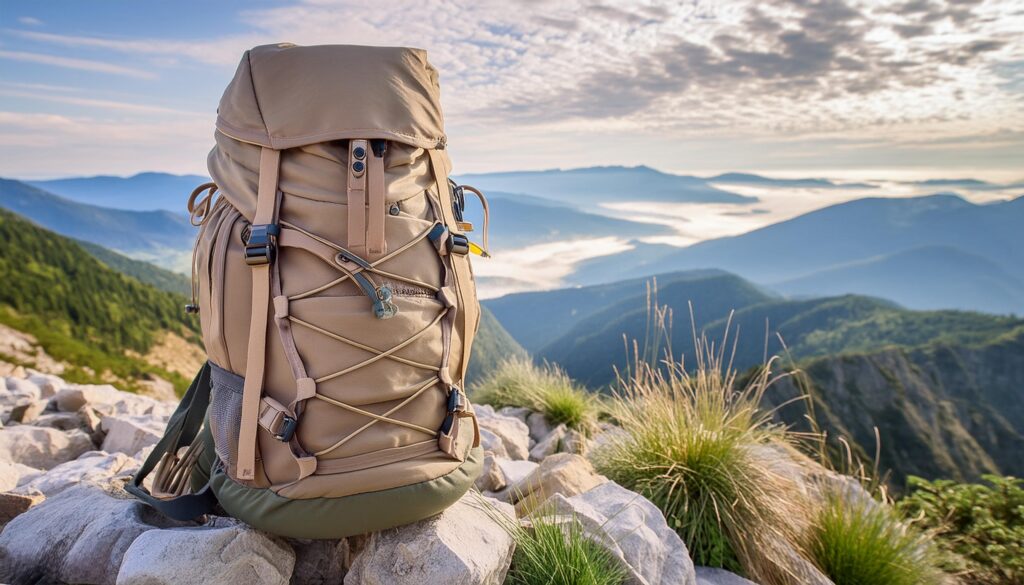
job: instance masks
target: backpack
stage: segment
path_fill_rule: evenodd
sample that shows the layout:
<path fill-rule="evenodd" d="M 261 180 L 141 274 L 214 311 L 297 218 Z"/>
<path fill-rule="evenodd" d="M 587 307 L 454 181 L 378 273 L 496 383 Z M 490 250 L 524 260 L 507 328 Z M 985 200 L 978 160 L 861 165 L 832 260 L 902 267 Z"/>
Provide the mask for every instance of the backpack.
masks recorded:
<path fill-rule="evenodd" d="M 200 227 L 193 254 L 193 303 L 186 309 L 198 314 L 208 359 L 169 421 L 166 433 L 126 489 L 170 517 L 190 520 L 219 507 L 228 514 L 267 532 L 297 538 L 339 538 L 409 523 L 439 513 L 464 495 L 481 471 L 482 455 L 477 420 L 462 388 L 480 313 L 469 254 L 486 255 L 487 202 L 477 190 L 450 182 L 437 75 L 422 49 L 278 44 L 247 50 L 218 107 L 214 147 L 207 158 L 212 182 L 195 189 L 187 205 L 194 224 Z M 468 240 L 471 225 L 463 220 L 466 190 L 479 196 L 485 212 L 483 248 Z M 150 490 L 142 482 L 155 471 Z"/>

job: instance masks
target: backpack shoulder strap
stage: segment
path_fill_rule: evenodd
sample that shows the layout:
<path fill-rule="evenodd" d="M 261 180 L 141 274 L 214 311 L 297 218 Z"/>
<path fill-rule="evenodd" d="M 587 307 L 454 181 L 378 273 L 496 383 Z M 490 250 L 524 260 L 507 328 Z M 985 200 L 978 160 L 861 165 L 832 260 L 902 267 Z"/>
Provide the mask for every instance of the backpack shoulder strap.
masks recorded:
<path fill-rule="evenodd" d="M 191 520 L 213 511 L 217 504 L 217 500 L 208 482 L 199 492 L 166 499 L 154 497 L 142 484 L 145 479 L 166 457 L 173 458 L 180 448 L 191 445 L 201 429 L 209 403 L 211 390 L 210 365 L 206 362 L 196 376 L 175 412 L 171 415 L 164 435 L 143 464 L 126 487 L 126 491 L 170 518 L 182 521 Z"/>

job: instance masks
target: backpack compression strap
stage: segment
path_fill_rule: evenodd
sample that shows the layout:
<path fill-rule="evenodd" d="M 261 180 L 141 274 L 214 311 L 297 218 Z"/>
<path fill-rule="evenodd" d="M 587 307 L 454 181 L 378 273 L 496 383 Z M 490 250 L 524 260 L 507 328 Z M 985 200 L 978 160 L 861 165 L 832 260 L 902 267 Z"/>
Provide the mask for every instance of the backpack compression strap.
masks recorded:
<path fill-rule="evenodd" d="M 143 480 L 167 457 L 175 457 L 180 448 L 192 444 L 201 429 L 209 403 L 211 390 L 210 367 L 207 362 L 200 370 L 174 413 L 170 417 L 165 433 L 126 488 L 128 492 L 165 515 L 176 520 L 183 521 L 191 520 L 213 511 L 218 502 L 209 484 L 206 485 L 198 492 L 167 499 L 156 498 L 143 487 Z"/>

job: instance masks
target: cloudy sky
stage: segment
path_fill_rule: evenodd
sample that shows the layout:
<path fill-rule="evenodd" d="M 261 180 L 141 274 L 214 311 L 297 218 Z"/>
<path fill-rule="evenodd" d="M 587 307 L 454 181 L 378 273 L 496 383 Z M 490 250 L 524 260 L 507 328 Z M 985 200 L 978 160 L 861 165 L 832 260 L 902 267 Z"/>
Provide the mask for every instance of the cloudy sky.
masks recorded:
<path fill-rule="evenodd" d="M 129 174 L 144 170 L 203 173 L 217 101 L 244 48 L 274 42 L 403 45 L 426 48 L 441 76 L 449 139 L 458 172 L 575 167 L 602 164 L 646 164 L 669 171 L 695 174 L 744 169 L 778 175 L 890 178 L 974 176 L 996 180 L 1020 180 L 1024 167 L 1024 3 L 1019 0 L 886 0 L 621 2 L 508 0 L 350 2 L 343 0 L 138 2 L 134 0 L 4 1 L 0 6 L 0 176 L 35 178 L 90 174 Z"/>

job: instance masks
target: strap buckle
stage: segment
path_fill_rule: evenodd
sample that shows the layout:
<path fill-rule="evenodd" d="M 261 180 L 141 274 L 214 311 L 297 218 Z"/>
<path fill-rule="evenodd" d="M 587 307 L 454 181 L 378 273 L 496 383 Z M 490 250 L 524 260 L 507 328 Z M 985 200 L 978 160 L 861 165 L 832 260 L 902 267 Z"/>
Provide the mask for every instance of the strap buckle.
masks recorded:
<path fill-rule="evenodd" d="M 455 419 L 458 414 L 466 411 L 467 402 L 461 390 L 456 386 L 451 386 L 448 396 L 447 405 L 447 414 L 441 426 L 440 431 L 441 435 L 447 435 L 451 432 Z"/>
<path fill-rule="evenodd" d="M 470 251 L 470 242 L 467 236 L 463 234 L 451 233 L 449 237 L 449 248 L 452 253 L 463 255 L 467 255 Z"/>
<path fill-rule="evenodd" d="M 277 224 L 250 225 L 249 235 L 246 240 L 245 253 L 245 263 L 251 266 L 265 265 L 274 261 L 276 256 L 276 238 L 281 231 Z"/>
<path fill-rule="evenodd" d="M 288 442 L 293 438 L 296 431 L 298 422 L 297 419 L 285 414 L 281 420 L 281 425 L 277 433 L 274 434 L 274 438 L 283 442 Z"/>

